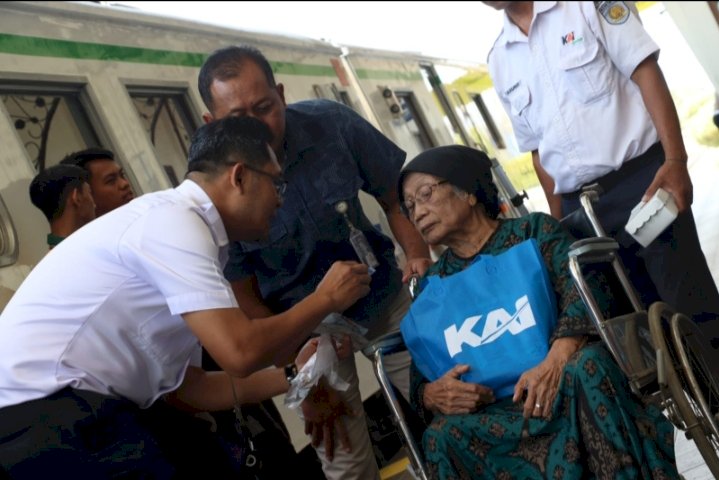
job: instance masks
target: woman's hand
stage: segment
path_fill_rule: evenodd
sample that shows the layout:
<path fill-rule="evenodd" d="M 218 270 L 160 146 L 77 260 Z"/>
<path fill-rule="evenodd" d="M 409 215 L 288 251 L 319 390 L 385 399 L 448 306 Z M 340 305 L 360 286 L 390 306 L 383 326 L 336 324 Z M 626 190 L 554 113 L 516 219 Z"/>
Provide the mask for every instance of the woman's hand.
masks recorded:
<path fill-rule="evenodd" d="M 490 388 L 477 384 L 462 382 L 459 377 L 471 368 L 467 365 L 456 365 L 443 376 L 437 380 L 426 385 L 423 396 L 423 402 L 426 409 L 440 412 L 445 415 L 452 414 L 465 414 L 474 412 L 483 404 L 495 402 L 494 393 Z"/>
<path fill-rule="evenodd" d="M 568 337 L 555 340 L 545 359 L 537 366 L 523 373 L 515 386 L 513 400 L 516 403 L 522 400 L 522 392 L 526 390 L 526 399 L 524 403 L 523 414 L 525 418 L 533 417 L 543 417 L 549 419 L 552 411 L 552 406 L 557 394 L 563 369 L 569 359 L 584 343 L 584 337 Z"/>
<path fill-rule="evenodd" d="M 417 276 L 421 278 L 425 273 L 426 271 L 433 263 L 431 259 L 426 257 L 420 257 L 408 259 L 403 270 L 402 282 L 407 284 L 412 276 Z"/>

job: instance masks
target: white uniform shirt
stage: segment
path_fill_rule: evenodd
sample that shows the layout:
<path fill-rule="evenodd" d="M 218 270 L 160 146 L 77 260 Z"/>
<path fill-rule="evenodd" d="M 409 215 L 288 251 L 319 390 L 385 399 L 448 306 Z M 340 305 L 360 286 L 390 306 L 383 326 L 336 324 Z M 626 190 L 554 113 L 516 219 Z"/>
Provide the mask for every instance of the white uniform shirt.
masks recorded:
<path fill-rule="evenodd" d="M 499 96 L 511 119 L 519 147 L 524 151 L 538 150 L 541 164 L 555 181 L 555 193 L 568 193 L 618 168 L 626 161 L 643 153 L 659 139 L 644 104 L 638 87 L 630 78 L 636 67 L 647 57 L 658 52 L 657 46 L 643 28 L 636 14 L 631 12 L 624 2 L 604 2 L 598 9 L 593 2 L 545 2 L 535 1 L 534 14 L 528 37 L 504 15 L 504 27 L 488 57 L 490 73 Z"/>
<path fill-rule="evenodd" d="M 232 291 L 222 273 L 227 257 L 228 237 L 218 212 L 205 192 L 194 182 L 187 180 L 177 188 L 144 195 L 84 226 L 47 254 L 29 275 L 0 316 L 0 408 L 43 397 L 68 386 L 129 399 L 146 408 L 161 395 L 178 387 L 192 358 L 196 361 L 200 343 L 180 316 L 185 312 L 238 306 Z"/>

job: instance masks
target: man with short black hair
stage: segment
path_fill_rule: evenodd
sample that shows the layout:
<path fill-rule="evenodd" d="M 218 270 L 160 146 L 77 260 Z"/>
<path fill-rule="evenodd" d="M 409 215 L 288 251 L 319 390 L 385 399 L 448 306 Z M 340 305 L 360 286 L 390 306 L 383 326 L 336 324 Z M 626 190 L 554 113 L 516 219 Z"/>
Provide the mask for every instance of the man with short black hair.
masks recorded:
<path fill-rule="evenodd" d="M 315 289 L 291 310 L 260 321 L 252 320 L 239 308 L 231 287 L 222 275 L 230 240 L 259 241 L 269 235 L 270 218 L 281 203 L 285 184 L 269 141 L 268 129 L 258 120 L 230 118 L 198 128 L 191 146 L 187 179 L 177 188 L 150 193 L 91 222 L 65 240 L 61 248 L 49 252 L 31 272 L 0 315 L 0 463 L 13 479 L 43 478 L 66 471 L 78 478 L 136 477 L 141 474 L 153 478 L 228 478 L 236 471 L 215 436 L 173 406 L 192 411 L 227 410 L 235 404 L 268 398 L 288 389 L 284 368 L 257 370 L 279 361 L 278 354 L 290 345 L 296 349 L 323 318 L 333 312 L 342 312 L 369 291 L 368 267 L 356 262 L 335 262 Z M 199 366 L 202 345 L 225 372 L 204 372 Z"/>
<path fill-rule="evenodd" d="M 34 177 L 29 186 L 30 199 L 35 206 L 42 211 L 50 224 L 50 232 L 47 239 L 50 250 L 72 233 L 95 218 L 95 205 L 89 184 L 89 175 L 87 171 L 79 167 L 71 165 L 56 165 L 47 168 Z"/>
<path fill-rule="evenodd" d="M 115 161 L 113 151 L 94 147 L 72 153 L 66 156 L 60 163 L 67 165 L 74 165 L 83 168 L 89 172 L 90 185 L 96 205 L 96 216 L 101 216 L 110 211 L 131 201 L 134 196 L 131 186 L 125 175 L 124 169 Z"/>

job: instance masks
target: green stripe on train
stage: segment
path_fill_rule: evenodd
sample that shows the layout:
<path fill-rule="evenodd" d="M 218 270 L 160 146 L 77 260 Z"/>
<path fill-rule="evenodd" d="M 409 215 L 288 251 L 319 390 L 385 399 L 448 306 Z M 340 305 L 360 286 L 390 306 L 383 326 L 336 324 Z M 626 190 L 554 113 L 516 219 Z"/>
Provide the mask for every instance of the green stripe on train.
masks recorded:
<path fill-rule="evenodd" d="M 418 81 L 422 80 L 421 74 L 417 72 L 401 72 L 364 69 L 359 68 L 355 70 L 358 78 L 365 80 L 369 79 L 378 80 L 399 80 Z"/>
<path fill-rule="evenodd" d="M 0 52 L 11 54 L 92 60 L 114 61 L 166 65 L 174 65 L 200 68 L 208 54 L 183 52 L 83 42 L 44 38 L 0 33 Z M 279 74 L 295 75 L 336 77 L 336 73 L 331 66 L 314 65 L 305 65 L 289 62 L 271 62 L 274 71 Z"/>
<path fill-rule="evenodd" d="M 73 41 L 0 33 L 0 52 L 11 54 L 108 61 L 119 61 L 139 63 L 195 67 L 199 68 L 208 54 L 182 52 Z M 270 63 L 277 74 L 336 77 L 336 73 L 331 66 L 313 65 L 304 65 L 296 63 L 274 61 Z M 399 72 L 363 69 L 357 69 L 357 76 L 362 79 L 389 80 L 394 79 L 414 81 L 422 80 L 421 74 L 414 72 Z"/>

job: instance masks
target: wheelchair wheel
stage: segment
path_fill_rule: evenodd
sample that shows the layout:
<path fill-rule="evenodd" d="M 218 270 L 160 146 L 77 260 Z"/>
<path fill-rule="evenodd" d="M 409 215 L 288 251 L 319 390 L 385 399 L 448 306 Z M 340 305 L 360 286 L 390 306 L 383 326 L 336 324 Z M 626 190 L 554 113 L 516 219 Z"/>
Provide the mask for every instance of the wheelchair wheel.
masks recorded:
<path fill-rule="evenodd" d="M 684 384 L 688 386 L 696 407 L 701 411 L 701 418 L 697 417 L 704 423 L 704 428 L 714 446 L 715 450 L 719 452 L 719 427 L 717 423 L 717 415 L 719 415 L 719 387 L 710 367 L 701 344 L 701 333 L 695 323 L 685 315 L 678 313 L 671 317 L 671 327 L 674 344 L 682 369 L 680 373 L 684 380 Z"/>
<path fill-rule="evenodd" d="M 664 406 L 670 411 L 670 418 L 676 416 L 671 413 L 677 413 L 679 418 L 672 418 L 672 422 L 678 420 L 676 426 L 685 432 L 687 437 L 691 439 L 704 459 L 707 466 L 715 478 L 719 478 L 719 461 L 715 444 L 707 435 L 711 432 L 705 431 L 705 423 L 700 419 L 703 415 L 700 407 L 690 393 L 690 387 L 683 384 L 678 372 L 683 370 L 673 341 L 668 342 L 665 333 L 665 325 L 669 325 L 672 317 L 676 312 L 663 302 L 655 302 L 650 308 L 648 313 L 649 323 L 653 343 L 658 353 L 658 360 L 663 363 L 657 366 L 659 370 L 664 372 L 662 381 L 667 385 L 659 387 L 668 390 L 669 404 Z"/>

